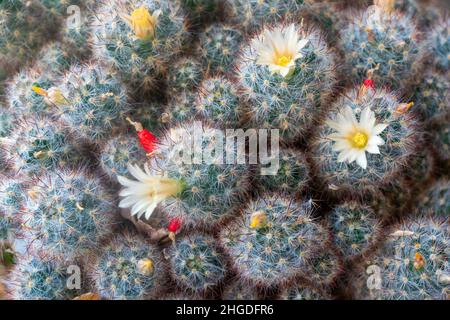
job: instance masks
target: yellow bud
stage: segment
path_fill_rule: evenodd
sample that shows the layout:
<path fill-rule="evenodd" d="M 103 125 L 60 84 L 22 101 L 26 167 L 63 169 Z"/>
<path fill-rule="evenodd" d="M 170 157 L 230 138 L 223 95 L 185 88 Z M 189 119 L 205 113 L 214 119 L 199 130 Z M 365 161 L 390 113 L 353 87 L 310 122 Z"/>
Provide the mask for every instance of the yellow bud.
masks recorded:
<path fill-rule="evenodd" d="M 141 7 L 133 11 L 130 17 L 127 17 L 126 19 L 132 28 L 137 38 L 144 40 L 148 40 L 154 37 L 158 17 L 161 13 L 161 10 L 157 10 L 152 15 L 149 11 L 145 6 L 141 6 Z"/>
<path fill-rule="evenodd" d="M 37 86 L 32 86 L 32 91 L 33 91 L 37 94 L 42 96 L 47 97 L 48 93 L 46 90 L 41 88 Z"/>
<path fill-rule="evenodd" d="M 153 261 L 147 258 L 146 258 L 138 261 L 137 266 L 140 274 L 148 276 L 151 275 L 153 273 L 154 269 Z"/>
<path fill-rule="evenodd" d="M 267 218 L 266 214 L 262 211 L 257 211 L 252 214 L 250 222 L 250 228 L 255 229 L 257 229 L 265 227 L 267 223 Z"/>

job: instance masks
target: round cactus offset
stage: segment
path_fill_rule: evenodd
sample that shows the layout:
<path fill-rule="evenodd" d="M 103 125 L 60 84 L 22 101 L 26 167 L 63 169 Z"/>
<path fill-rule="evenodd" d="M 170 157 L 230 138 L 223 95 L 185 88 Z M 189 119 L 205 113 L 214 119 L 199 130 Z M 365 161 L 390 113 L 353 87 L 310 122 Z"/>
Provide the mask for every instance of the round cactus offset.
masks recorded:
<path fill-rule="evenodd" d="M 54 257 L 77 257 L 97 247 L 99 242 L 108 234 L 117 223 L 116 208 L 111 194 L 101 186 L 99 179 L 81 170 L 75 171 L 60 171 L 50 172 L 39 180 L 27 197 L 28 198 L 23 209 L 22 218 L 24 222 L 24 234 L 28 244 L 36 251 L 44 250 L 45 254 Z"/>
<path fill-rule="evenodd" d="M 331 298 L 328 294 L 321 291 L 317 289 L 302 285 L 296 285 L 286 289 L 282 294 L 280 298 L 283 300 L 331 300 Z"/>
<path fill-rule="evenodd" d="M 248 109 L 244 116 L 249 119 L 252 127 L 258 127 L 279 129 L 281 137 L 288 142 L 305 135 L 307 131 L 318 117 L 321 103 L 325 102 L 332 90 L 335 83 L 335 70 L 334 57 L 328 49 L 321 33 L 301 25 L 292 24 L 288 25 L 276 25 L 272 27 L 264 27 L 256 37 L 243 49 L 242 56 L 237 63 L 239 83 L 242 87 L 244 96 L 248 101 Z"/>
<path fill-rule="evenodd" d="M 433 64 L 444 71 L 450 71 L 450 19 L 445 19 L 441 18 L 443 19 L 439 20 L 436 26 L 428 35 L 428 43 L 431 47 L 433 62 Z"/>
<path fill-rule="evenodd" d="M 127 102 L 127 94 L 125 89 L 114 74 L 100 65 L 92 64 L 80 66 L 74 65 L 62 80 L 59 89 L 61 89 L 64 99 L 60 104 L 63 111 L 64 109 L 63 118 L 73 130 L 75 130 L 83 137 L 93 142 L 99 143 L 105 138 L 110 136 L 112 131 L 124 122 L 126 115 L 129 111 L 129 105 Z"/>
<path fill-rule="evenodd" d="M 220 0 L 180 0 L 183 7 L 188 13 L 191 20 L 196 24 L 205 21 L 216 19 L 219 14 L 221 9 L 222 9 L 222 5 Z"/>
<path fill-rule="evenodd" d="M 200 34 L 200 39 L 199 50 L 203 65 L 205 67 L 209 74 L 222 73 L 228 73 L 233 65 L 235 57 L 238 53 L 243 37 L 242 33 L 236 28 L 232 26 L 219 24 L 213 24 L 207 28 L 204 32 Z"/>
<path fill-rule="evenodd" d="M 157 80 L 165 70 L 166 66 L 174 62 L 189 38 L 184 17 L 177 3 L 166 0 L 159 1 L 155 0 L 138 1 L 134 0 L 115 0 L 103 2 L 98 11 L 93 26 L 93 33 L 97 36 L 93 39 L 99 48 L 96 53 L 97 57 L 111 61 L 124 79 L 128 82 L 135 91 L 147 92 L 155 86 Z"/>
<path fill-rule="evenodd" d="M 279 155 L 274 155 L 274 156 L 279 156 L 279 167 L 273 169 L 279 169 L 270 173 L 269 175 L 263 175 L 259 176 L 259 180 L 262 190 L 266 191 L 275 192 L 277 191 L 292 194 L 303 191 L 309 180 L 309 171 L 305 157 L 303 153 L 290 149 L 282 149 Z"/>
<path fill-rule="evenodd" d="M 64 167 L 68 165 L 76 165 L 80 159 L 80 149 L 77 144 L 76 136 L 59 121 L 52 121 L 48 118 L 44 117 L 39 117 L 35 118 L 26 118 L 19 120 L 16 124 L 11 136 L 4 140 L 3 144 L 5 149 L 5 160 L 15 172 L 24 172 L 34 174 L 52 169 Z"/>
<path fill-rule="evenodd" d="M 439 119 L 448 115 L 450 115 L 450 71 L 443 73 L 434 69 L 429 69 L 423 76 L 423 78 L 417 88 L 413 98 L 420 112 L 427 120 L 432 119 Z"/>
<path fill-rule="evenodd" d="M 127 172 L 127 166 L 128 164 L 145 162 L 146 158 L 145 150 L 140 145 L 138 139 L 135 135 L 127 134 L 121 134 L 114 137 L 107 141 L 102 150 L 100 157 L 100 164 L 104 172 L 110 177 L 115 180 L 118 175 L 125 175 Z"/>
<path fill-rule="evenodd" d="M 428 190 L 426 194 L 421 201 L 418 210 L 426 213 L 432 215 L 444 217 L 448 216 L 450 209 L 450 182 L 443 179 L 436 183 Z"/>
<path fill-rule="evenodd" d="M 416 153 L 415 147 L 418 136 L 414 118 L 409 110 L 412 104 L 400 103 L 393 94 L 384 90 L 374 90 L 363 85 L 360 89 L 354 89 L 347 92 L 334 103 L 329 120 L 319 128 L 319 136 L 313 143 L 313 151 L 321 177 L 325 180 L 331 190 L 344 189 L 350 190 L 354 194 L 360 194 L 368 190 L 374 190 L 382 185 L 394 182 L 395 177 L 406 163 L 411 155 Z"/>
<path fill-rule="evenodd" d="M 32 59 L 35 53 L 44 43 L 47 40 L 53 26 L 58 24 L 58 20 L 52 13 L 47 10 L 37 1 L 5 0 L 0 3 L 0 34 L 2 35 L 0 39 L 0 81 L 5 79 L 8 75 L 15 71 L 21 65 Z"/>
<path fill-rule="evenodd" d="M 48 77 L 46 68 L 41 69 L 35 68 L 30 69 L 22 69 L 8 84 L 6 90 L 9 101 L 9 109 L 19 116 L 45 116 L 56 117 L 61 113 L 57 106 L 62 97 L 58 97 L 59 92 L 55 85 L 59 78 L 53 77 Z"/>
<path fill-rule="evenodd" d="M 215 240 L 209 236 L 197 235 L 193 234 L 182 238 L 176 241 L 175 245 L 170 248 L 168 253 L 171 266 L 171 271 L 173 279 L 180 285 L 186 289 L 192 291 L 199 293 L 204 293 L 213 288 L 225 277 L 226 269 L 224 259 L 215 247 Z"/>
<path fill-rule="evenodd" d="M 42 259 L 37 256 L 29 256 L 20 258 L 12 273 L 11 279 L 8 283 L 8 287 L 11 291 L 11 295 L 14 300 L 69 300 L 75 297 L 80 290 L 68 289 L 67 285 L 69 276 L 67 272 L 68 264 L 55 261 Z"/>
<path fill-rule="evenodd" d="M 99 248 L 99 253 L 90 272 L 90 277 L 96 290 L 102 298 L 117 300 L 138 300 L 155 297 L 155 296 L 161 288 L 163 271 L 163 266 L 160 253 L 153 245 L 136 235 L 126 233 L 113 238 L 107 245 Z"/>
<path fill-rule="evenodd" d="M 218 123 L 227 128 L 237 128 L 239 123 L 240 104 L 238 92 L 235 86 L 230 81 L 223 77 L 215 77 L 213 78 L 209 78 L 203 81 L 199 90 L 199 97 L 196 102 L 195 107 L 196 114 L 205 120 L 214 123 Z"/>
<path fill-rule="evenodd" d="M 369 299 L 398 299 L 402 300 L 443 299 L 449 299 L 449 279 L 450 275 L 449 254 L 449 226 L 447 220 L 440 218 L 417 218 L 397 225 L 385 245 L 368 264 L 380 268 L 379 274 L 381 282 L 367 289 L 368 277 L 364 269 L 360 278 L 358 284 L 360 291 L 360 298 Z"/>
<path fill-rule="evenodd" d="M 178 62 L 174 64 L 169 67 L 168 83 L 168 87 L 171 92 L 178 94 L 181 92 L 188 92 L 196 90 L 199 84 L 203 77 L 203 72 L 201 64 L 197 61 L 195 57 L 183 57 Z"/>
<path fill-rule="evenodd" d="M 341 204 L 332 210 L 330 217 L 330 221 L 334 236 L 334 242 L 340 249 L 346 259 L 353 258 L 368 249 L 369 246 L 373 243 L 377 236 L 381 231 L 381 222 L 373 209 L 366 205 L 361 204 L 357 202 L 352 201 Z"/>
<path fill-rule="evenodd" d="M 305 272 L 311 262 L 316 256 L 320 247 L 327 235 L 323 228 L 312 219 L 312 202 L 297 203 L 290 199 L 275 195 L 259 197 L 250 203 L 244 210 L 244 216 L 238 220 L 233 222 L 229 227 L 223 229 L 220 235 L 220 241 L 226 253 L 231 258 L 232 263 L 238 274 L 243 280 L 259 287 L 267 288 L 272 286 L 289 282 L 292 278 Z"/>
<path fill-rule="evenodd" d="M 372 6 L 364 12 L 360 14 L 345 28 L 341 32 L 341 46 L 345 52 L 347 73 L 354 75 L 357 82 L 362 82 L 366 77 L 368 72 L 373 71 L 373 80 L 380 85 L 386 84 L 394 88 L 400 88 L 411 80 L 413 75 L 417 72 L 422 63 L 423 51 L 420 44 L 415 24 L 411 18 L 395 11 L 389 12 L 376 6 Z"/>

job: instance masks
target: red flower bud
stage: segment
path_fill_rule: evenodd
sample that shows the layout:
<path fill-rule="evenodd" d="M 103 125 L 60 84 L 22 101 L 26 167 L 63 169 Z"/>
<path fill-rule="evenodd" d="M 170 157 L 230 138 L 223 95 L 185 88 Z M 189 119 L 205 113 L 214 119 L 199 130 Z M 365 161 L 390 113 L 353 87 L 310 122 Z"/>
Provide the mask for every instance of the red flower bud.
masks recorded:
<path fill-rule="evenodd" d="M 181 228 L 182 224 L 182 223 L 181 219 L 177 218 L 173 218 L 169 223 L 168 227 L 168 231 L 172 233 L 174 233 L 176 232 Z"/>
<path fill-rule="evenodd" d="M 363 83 L 366 88 L 370 88 L 374 90 L 375 90 L 375 85 L 373 80 L 371 79 L 365 79 L 363 82 Z"/>
<path fill-rule="evenodd" d="M 141 144 L 145 151 L 149 153 L 153 152 L 156 148 L 156 144 L 158 141 L 156 137 L 146 129 L 144 129 L 140 131 L 139 130 L 138 135 Z"/>

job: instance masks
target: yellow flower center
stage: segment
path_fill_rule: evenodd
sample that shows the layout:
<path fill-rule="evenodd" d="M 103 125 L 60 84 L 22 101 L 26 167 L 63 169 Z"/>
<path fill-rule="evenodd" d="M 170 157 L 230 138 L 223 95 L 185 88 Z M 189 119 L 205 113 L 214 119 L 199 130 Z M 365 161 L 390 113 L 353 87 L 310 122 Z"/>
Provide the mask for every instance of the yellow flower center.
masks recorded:
<path fill-rule="evenodd" d="M 133 11 L 131 15 L 128 20 L 132 28 L 135 33 L 136 37 L 143 40 L 152 38 L 154 36 L 156 25 L 157 19 L 153 16 L 151 14 L 145 6 L 141 6 L 141 7 Z"/>
<path fill-rule="evenodd" d="M 356 148 L 363 149 L 361 148 L 367 147 L 366 146 L 368 142 L 368 137 L 365 133 L 358 131 L 351 137 L 351 141 L 354 147 Z"/>
<path fill-rule="evenodd" d="M 282 55 L 276 59 L 276 64 L 280 66 L 285 67 L 292 61 L 292 58 L 290 56 Z"/>

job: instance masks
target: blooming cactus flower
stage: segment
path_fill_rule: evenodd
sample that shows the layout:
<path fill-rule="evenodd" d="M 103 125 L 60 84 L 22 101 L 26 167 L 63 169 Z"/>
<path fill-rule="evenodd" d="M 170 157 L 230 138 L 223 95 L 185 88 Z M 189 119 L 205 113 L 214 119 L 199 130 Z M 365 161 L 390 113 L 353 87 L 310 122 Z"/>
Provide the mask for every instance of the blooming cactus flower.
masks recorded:
<path fill-rule="evenodd" d="M 342 162 L 347 161 L 351 163 L 356 160 L 357 164 L 365 170 L 367 166 L 367 160 L 365 152 L 376 154 L 380 153 L 378 145 L 384 145 L 384 141 L 379 135 L 387 126 L 387 124 L 376 124 L 375 113 L 367 107 L 361 112 L 359 124 L 356 118 L 353 109 L 347 106 L 337 115 L 336 119 L 327 121 L 328 125 L 337 132 L 327 136 L 335 142 L 333 150 L 340 152 L 337 161 Z"/>
<path fill-rule="evenodd" d="M 144 213 L 146 219 L 149 219 L 157 205 L 162 201 L 181 192 L 183 187 L 181 182 L 177 180 L 159 176 L 155 176 L 150 173 L 150 169 L 145 164 L 144 171 L 136 165 L 129 165 L 128 169 L 132 176 L 138 180 L 134 181 L 122 176 L 118 176 L 118 180 L 125 188 L 118 194 L 125 198 L 119 203 L 119 207 L 123 208 L 127 208 L 131 207 L 131 215 L 137 215 L 139 219 Z"/>
<path fill-rule="evenodd" d="M 299 34 L 293 23 L 286 28 L 279 27 L 272 30 L 266 30 L 261 38 L 254 39 L 254 46 L 258 54 L 257 64 L 268 66 L 272 73 L 278 73 L 284 77 L 292 75 L 295 70 L 295 61 L 303 56 L 302 55 L 301 51 L 309 41 L 306 39 L 299 39 Z"/>

